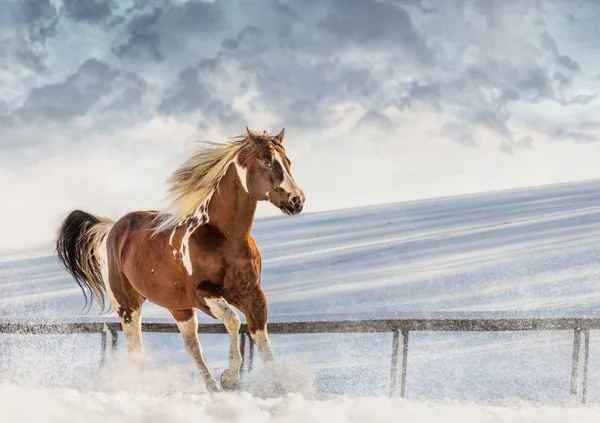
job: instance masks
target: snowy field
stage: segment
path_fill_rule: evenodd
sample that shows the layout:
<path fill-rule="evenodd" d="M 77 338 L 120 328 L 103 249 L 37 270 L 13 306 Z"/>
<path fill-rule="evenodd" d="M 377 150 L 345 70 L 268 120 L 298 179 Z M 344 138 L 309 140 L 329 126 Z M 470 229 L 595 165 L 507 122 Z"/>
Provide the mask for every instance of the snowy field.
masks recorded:
<path fill-rule="evenodd" d="M 98 335 L 72 336 L 0 335 L 0 422 L 40 421 L 249 422 L 344 422 L 369 421 L 529 422 L 600 421 L 600 335 L 591 332 L 588 406 L 569 403 L 572 331 L 559 332 L 487 333 L 410 333 L 407 399 L 387 399 L 391 344 L 391 334 L 272 335 L 271 339 L 279 362 L 274 369 L 264 369 L 256 359 L 254 372 L 244 381 L 244 393 L 205 396 L 178 334 L 144 334 L 149 363 L 148 373 L 139 378 L 129 372 L 123 336 L 115 359 L 101 372 L 98 367 L 100 344 Z M 354 318 L 431 317 L 600 317 L 600 182 L 585 182 L 321 213 L 258 220 L 252 230 L 264 261 L 263 286 L 269 302 L 270 321 Z M 115 320 L 114 314 L 98 317 L 94 308 L 87 316 L 83 311 L 83 298 L 77 284 L 59 267 L 51 249 L 0 257 L 0 318 L 5 321 L 40 320 Z M 200 335 L 205 357 L 215 377 L 226 367 L 227 337 L 219 335 Z M 142 314 L 146 321 L 172 321 L 166 311 L 147 303 Z M 287 393 L 274 398 L 267 389 L 275 379 Z M 200 322 L 215 322 L 202 314 Z"/>

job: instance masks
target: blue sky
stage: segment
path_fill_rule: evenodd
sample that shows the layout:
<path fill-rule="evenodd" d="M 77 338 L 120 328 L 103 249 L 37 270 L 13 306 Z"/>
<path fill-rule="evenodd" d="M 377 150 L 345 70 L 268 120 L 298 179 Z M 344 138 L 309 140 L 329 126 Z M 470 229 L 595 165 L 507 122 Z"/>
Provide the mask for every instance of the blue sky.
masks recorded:
<path fill-rule="evenodd" d="M 165 179 L 184 160 L 196 140 L 222 141 L 244 132 L 244 127 L 276 133 L 286 127 L 286 146 L 293 163 L 292 173 L 307 195 L 306 211 L 311 211 L 600 177 L 598 138 L 600 71 L 599 1 L 388 1 L 358 0 L 252 1 L 206 1 L 5 0 L 0 18 L 0 144 L 0 195 L 4 199 L 0 251 L 51 240 L 60 219 L 74 207 L 116 218 L 131 210 L 165 206 Z M 260 204 L 259 215 L 279 214 L 272 206 Z"/>

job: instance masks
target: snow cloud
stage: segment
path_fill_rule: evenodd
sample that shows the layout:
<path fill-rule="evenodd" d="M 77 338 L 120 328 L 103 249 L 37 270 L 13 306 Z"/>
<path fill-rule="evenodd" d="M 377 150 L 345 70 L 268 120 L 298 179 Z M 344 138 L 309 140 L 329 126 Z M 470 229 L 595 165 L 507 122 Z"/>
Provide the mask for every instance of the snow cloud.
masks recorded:
<path fill-rule="evenodd" d="M 596 2 L 527 1 L 311 0 L 300 2 L 273 0 L 261 2 L 182 0 L 122 1 L 106 0 L 7 0 L 0 18 L 0 123 L 2 130 L 0 157 L 0 192 L 4 205 L 0 249 L 50 240 L 59 221 L 73 206 L 113 217 L 134 209 L 164 206 L 164 179 L 184 159 L 194 141 L 206 139 L 221 141 L 244 132 L 244 127 L 275 132 L 285 127 L 294 176 L 307 194 L 307 211 L 328 209 L 460 193 L 600 177 L 599 154 L 598 91 L 600 87 L 599 47 L 594 41 L 600 8 Z M 260 205 L 259 214 L 278 213 L 267 205 Z M 26 229 L 13 223 L 21 218 L 30 222 Z"/>

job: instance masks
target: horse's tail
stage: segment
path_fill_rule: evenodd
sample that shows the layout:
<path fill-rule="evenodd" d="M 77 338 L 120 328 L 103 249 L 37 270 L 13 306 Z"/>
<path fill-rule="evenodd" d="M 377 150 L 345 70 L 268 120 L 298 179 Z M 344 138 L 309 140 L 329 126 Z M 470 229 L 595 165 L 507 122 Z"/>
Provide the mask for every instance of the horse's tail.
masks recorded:
<path fill-rule="evenodd" d="M 59 230 L 56 245 L 56 251 L 60 262 L 74 278 L 82 290 L 87 307 L 89 292 L 90 307 L 94 296 L 104 312 L 106 287 L 102 275 L 100 260 L 106 260 L 106 257 L 101 258 L 103 242 L 113 226 L 114 222 L 106 218 L 95 216 L 80 210 L 75 210 L 70 213 L 63 222 Z"/>

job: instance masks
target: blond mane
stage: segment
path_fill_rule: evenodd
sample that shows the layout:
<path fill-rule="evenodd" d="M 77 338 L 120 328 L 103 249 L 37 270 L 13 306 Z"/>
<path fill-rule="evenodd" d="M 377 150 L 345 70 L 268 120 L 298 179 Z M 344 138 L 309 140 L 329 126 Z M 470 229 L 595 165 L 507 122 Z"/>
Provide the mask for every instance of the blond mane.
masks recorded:
<path fill-rule="evenodd" d="M 247 136 L 240 136 L 225 144 L 209 142 L 202 142 L 205 146 L 199 149 L 178 168 L 166 181 L 170 185 L 168 196 L 172 201 L 166 210 L 160 212 L 157 217 L 158 224 L 155 228 L 155 233 L 174 227 L 191 215 L 203 204 L 207 206 L 229 166 L 239 152 L 247 143 Z"/>

